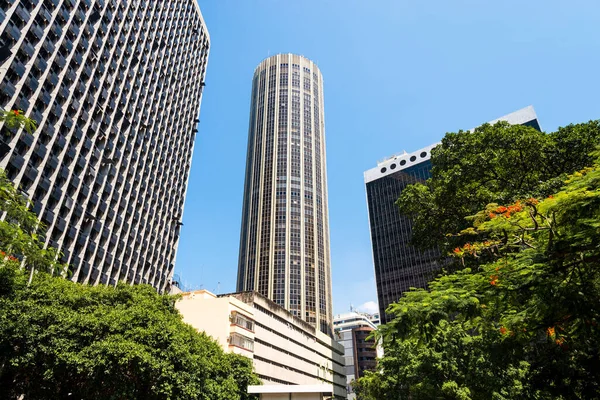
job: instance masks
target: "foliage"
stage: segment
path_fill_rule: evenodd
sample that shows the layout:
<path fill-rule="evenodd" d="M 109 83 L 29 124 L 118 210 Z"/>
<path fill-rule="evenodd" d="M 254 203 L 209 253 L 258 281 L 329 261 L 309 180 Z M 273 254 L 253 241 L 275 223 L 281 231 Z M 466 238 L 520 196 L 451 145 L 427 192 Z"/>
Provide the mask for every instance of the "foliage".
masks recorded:
<path fill-rule="evenodd" d="M 357 386 L 365 399 L 378 398 L 377 390 L 385 390 L 387 399 L 513 399 L 595 399 L 600 397 L 600 221 L 600 164 L 597 160 L 592 167 L 584 168 L 567 178 L 564 188 L 550 196 L 522 198 L 503 205 L 491 204 L 467 220 L 472 226 L 454 236 L 465 244 L 454 249 L 452 255 L 464 269 L 431 281 L 429 292 L 422 289 L 409 292 L 387 310 L 396 317 L 377 332 L 384 341 L 385 356 L 379 365 L 380 370 L 360 379 Z M 531 189 L 540 193 L 546 189 L 535 188 Z"/>
<path fill-rule="evenodd" d="M 26 117 L 21 110 L 0 110 L 0 122 L 4 122 L 5 126 L 11 130 L 15 130 L 21 128 L 25 129 L 29 134 L 33 133 L 37 129 L 37 125 L 35 121 L 31 119 Z"/>
<path fill-rule="evenodd" d="M 7 177 L 4 171 L 0 170 L 0 213 L 5 216 L 0 222 L 0 247 L 3 251 L 0 255 L 6 257 L 6 253 L 22 262 L 22 266 L 50 272 L 56 272 L 66 268 L 58 262 L 59 254 L 54 248 L 45 248 L 44 243 L 40 236 L 44 233 L 45 228 L 34 213 L 30 211 L 31 202 L 23 197 L 20 193 L 16 191 L 12 183 Z M 0 111 L 0 121 L 4 121 L 9 128 L 23 128 L 29 131 L 35 128 L 35 121 L 23 116 L 21 112 L 17 111 Z"/>
<path fill-rule="evenodd" d="M 457 233 L 471 225 L 465 218 L 476 213 L 490 203 L 507 204 L 521 198 L 544 197 L 560 189 L 567 175 L 593 164 L 593 159 L 589 154 L 600 142 L 600 120 L 568 126 L 550 134 L 545 134 L 527 126 L 513 125 L 503 122 L 492 125 L 486 124 L 473 130 L 447 134 L 439 145 L 431 151 L 432 177 L 423 184 L 415 184 L 404 189 L 398 202 L 401 212 L 413 219 L 413 243 L 422 249 L 440 247 L 446 251 L 464 243 L 459 237 L 446 235 L 450 233 Z"/>
<path fill-rule="evenodd" d="M 45 249 L 37 233 L 42 227 L 24 199 L 14 188 L 4 174 L 0 171 L 0 209 L 5 217 L 0 223 L 0 280 L 0 392 L 3 398 L 17 398 L 22 395 L 24 400 L 79 399 L 167 399 L 244 400 L 252 398 L 245 393 L 247 385 L 260 383 L 252 368 L 251 361 L 241 356 L 225 353 L 215 341 L 184 323 L 174 306 L 175 297 L 159 295 L 152 287 L 143 285 L 133 286 L 122 284 L 116 287 L 92 287 L 71 282 L 45 273 L 62 267 L 56 262 L 57 252 L 50 248 Z M 35 267 L 37 273 L 28 273 L 24 265 Z"/>
<path fill-rule="evenodd" d="M 57 260 L 59 255 L 55 248 L 44 248 L 44 244 L 39 235 L 43 233 L 44 227 L 33 212 L 28 209 L 30 202 L 17 192 L 11 182 L 6 176 L 4 172 L 0 170 L 0 213 L 5 214 L 5 218 L 0 221 L 0 248 L 9 255 L 22 261 L 23 266 L 51 272 L 65 269 Z"/>
<path fill-rule="evenodd" d="M 251 361 L 241 356 L 225 353 L 215 341 L 184 323 L 174 307 L 175 298 L 158 294 L 152 287 L 144 285 L 120 285 L 116 288 L 103 286 L 93 287 L 78 284 L 43 273 L 37 273 L 30 287 L 26 286 L 27 274 L 5 261 L 0 268 L 0 391 L 10 399 L 25 393 L 25 399 L 63 399 L 70 395 L 74 398 L 121 399 L 244 399 L 249 398 L 245 393 L 247 385 L 259 383 L 252 370 Z"/>

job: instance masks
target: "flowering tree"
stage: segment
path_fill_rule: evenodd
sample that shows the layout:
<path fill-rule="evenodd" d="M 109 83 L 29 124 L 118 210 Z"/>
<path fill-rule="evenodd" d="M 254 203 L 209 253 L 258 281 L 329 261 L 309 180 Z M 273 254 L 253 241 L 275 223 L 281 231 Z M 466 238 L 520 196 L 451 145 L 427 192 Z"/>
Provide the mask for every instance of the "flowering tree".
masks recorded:
<path fill-rule="evenodd" d="M 580 160 L 565 161 L 561 167 L 567 169 L 591 160 L 569 176 L 561 174 L 539 175 L 537 184 L 522 192 L 514 188 L 502 192 L 501 185 L 492 190 L 492 183 L 465 201 L 448 198 L 448 204 L 456 205 L 458 216 L 450 216 L 446 205 L 443 226 L 456 228 L 443 236 L 450 269 L 429 284 L 429 290 L 418 289 L 407 293 L 387 310 L 396 317 L 377 331 L 384 343 L 385 355 L 379 363 L 380 371 L 365 374 L 355 385 L 361 399 L 420 399 L 600 399 L 600 183 L 600 153 L 578 155 Z M 443 176 L 449 179 L 444 183 L 433 183 L 441 190 L 467 196 L 462 185 L 474 189 L 457 170 Z M 589 134 L 571 142 L 571 148 L 590 148 Z M 465 212 L 487 198 L 504 198 L 508 200 L 485 203 L 465 218 Z M 413 193 L 425 193 L 433 186 L 429 184 L 413 188 Z M 502 150 L 496 149 L 497 165 L 504 165 Z M 461 168 L 479 168 L 463 160 Z M 513 183 L 525 178 L 516 175 L 509 178 Z M 437 201 L 433 195 L 424 210 Z M 558 176 L 563 186 L 556 189 Z M 525 175 L 538 173 L 524 170 Z"/>
<path fill-rule="evenodd" d="M 38 127 L 35 121 L 25 116 L 21 110 L 0 110 L 0 122 L 4 122 L 5 126 L 10 129 L 17 129 L 21 128 L 25 129 L 28 133 L 32 133 Z"/>
<path fill-rule="evenodd" d="M 398 202 L 401 212 L 412 219 L 413 243 L 422 248 L 438 247 L 448 251 L 463 243 L 463 238 L 447 234 L 457 232 L 470 226 L 466 217 L 473 215 L 491 203 L 510 204 L 519 199 L 534 197 L 545 197 L 559 190 L 567 176 L 592 164 L 594 159 L 589 155 L 600 142 L 600 120 L 586 123 L 571 125 L 546 134 L 529 127 L 500 122 L 494 125 L 485 124 L 471 132 L 448 133 L 437 147 L 432 150 L 432 177 L 426 183 L 411 185 L 404 189 Z"/>

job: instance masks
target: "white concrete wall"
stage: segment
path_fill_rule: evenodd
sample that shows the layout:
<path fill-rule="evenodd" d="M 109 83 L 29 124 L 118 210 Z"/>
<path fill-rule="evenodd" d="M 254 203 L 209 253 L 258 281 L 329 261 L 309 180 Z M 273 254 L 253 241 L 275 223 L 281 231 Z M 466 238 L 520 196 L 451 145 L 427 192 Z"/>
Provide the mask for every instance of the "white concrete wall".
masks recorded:
<path fill-rule="evenodd" d="M 312 384 L 335 383 L 340 392 L 345 392 L 346 380 L 344 365 L 343 346 L 305 322 L 295 317 L 284 309 L 261 297 L 254 297 L 255 307 L 254 317 L 256 322 L 255 335 L 255 366 L 257 373 L 263 376 L 275 378 L 275 383 L 279 380 L 297 384 Z M 256 360 L 256 358 L 276 361 L 279 365 Z"/>
<path fill-rule="evenodd" d="M 274 394 L 261 394 L 260 399 L 263 400 L 322 400 L 323 396 L 321 394 L 309 393 L 302 393 L 282 394 L 278 394 L 272 393 Z"/>

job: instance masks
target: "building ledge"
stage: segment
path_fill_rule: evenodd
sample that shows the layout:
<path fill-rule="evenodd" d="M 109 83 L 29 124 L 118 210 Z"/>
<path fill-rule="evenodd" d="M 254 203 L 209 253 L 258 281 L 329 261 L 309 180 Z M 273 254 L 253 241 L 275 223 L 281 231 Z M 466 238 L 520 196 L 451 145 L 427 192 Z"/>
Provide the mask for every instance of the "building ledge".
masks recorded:
<path fill-rule="evenodd" d="M 283 394 L 306 393 L 316 393 L 324 395 L 333 395 L 333 385 L 322 384 L 320 385 L 254 385 L 248 386 L 248 394 Z"/>

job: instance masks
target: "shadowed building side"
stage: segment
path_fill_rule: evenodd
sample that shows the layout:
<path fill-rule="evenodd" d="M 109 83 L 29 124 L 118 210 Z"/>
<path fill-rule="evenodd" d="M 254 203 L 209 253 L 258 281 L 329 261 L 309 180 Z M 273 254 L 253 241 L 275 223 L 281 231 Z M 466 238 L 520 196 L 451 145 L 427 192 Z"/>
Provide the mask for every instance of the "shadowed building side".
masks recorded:
<path fill-rule="evenodd" d="M 437 248 L 423 251 L 417 249 L 410 244 L 412 233 L 412 220 L 400 213 L 396 202 L 407 185 L 427 181 L 431 174 L 431 151 L 438 143 L 429 146 L 412 153 L 395 156 L 378 163 L 377 167 L 364 172 L 375 275 L 381 323 L 386 323 L 390 317 L 384 313 L 390 304 L 397 301 L 402 295 L 412 287 L 424 289 L 440 268 L 440 253 Z M 536 114 L 532 105 L 490 122 L 506 121 L 514 125 L 525 125 L 541 130 Z"/>

